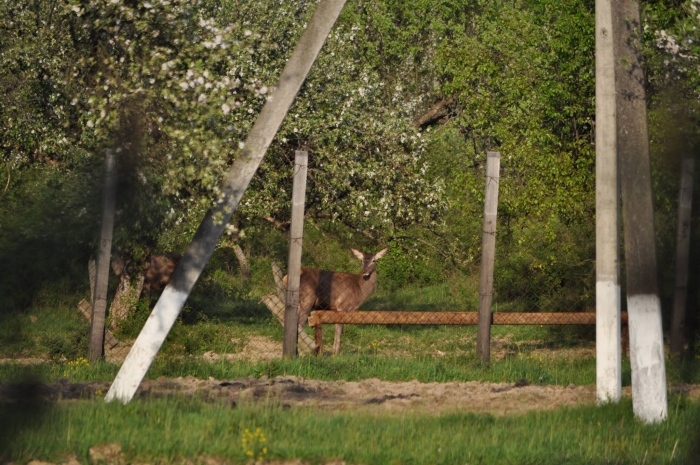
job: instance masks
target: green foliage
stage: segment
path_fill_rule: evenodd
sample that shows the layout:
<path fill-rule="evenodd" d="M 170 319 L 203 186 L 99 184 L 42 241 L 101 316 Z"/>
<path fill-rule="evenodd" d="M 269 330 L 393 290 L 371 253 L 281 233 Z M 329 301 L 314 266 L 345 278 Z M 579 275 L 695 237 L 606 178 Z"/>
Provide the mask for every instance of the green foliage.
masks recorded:
<path fill-rule="evenodd" d="M 700 142 L 700 109 L 698 97 L 700 90 L 700 73 L 697 68 L 700 61 L 700 49 L 698 45 L 700 38 L 700 4 L 696 1 L 676 1 L 659 0 L 645 3 L 642 12 L 644 27 L 645 57 L 648 84 L 650 137 L 651 141 L 655 217 L 661 294 L 669 306 L 674 293 L 675 281 L 676 232 L 681 160 L 689 156 L 697 159 L 696 153 Z M 697 257 L 700 251 L 697 247 L 698 235 L 697 215 L 693 215 L 690 231 L 691 237 L 691 257 Z M 691 259 L 689 283 L 698 279 L 697 260 Z M 691 285 L 689 300 L 696 301 L 698 296 Z M 697 328 L 698 319 L 690 317 L 689 328 Z M 698 192 L 697 181 L 694 188 Z M 664 315 L 670 317 L 670 311 Z"/>
<path fill-rule="evenodd" d="M 92 181 L 93 166 L 90 159 L 74 166 L 74 170 L 57 170 L 51 167 L 43 166 L 28 170 L 15 170 L 12 175 L 11 188 L 5 191 L 0 207 L 0 311 L 10 311 L 26 307 L 43 293 L 53 289 L 54 296 L 62 300 L 71 299 L 74 292 L 87 288 L 86 267 L 93 235 L 96 230 L 97 205 L 94 187 Z"/>
<path fill-rule="evenodd" d="M 533 215 L 539 218 L 556 215 L 567 221 L 591 212 L 587 186 L 592 182 L 593 165 L 591 137 L 593 82 L 593 21 L 591 5 L 580 3 L 521 2 L 501 4 L 495 2 L 484 14 L 484 18 L 458 38 L 444 43 L 437 58 L 448 80 L 443 87 L 444 91 L 458 96 L 461 105 L 460 114 L 455 123 L 475 143 L 474 163 L 483 163 L 485 149 L 499 149 L 502 153 L 501 205 L 506 217 Z"/>
<path fill-rule="evenodd" d="M 690 115 L 697 125 L 698 111 L 698 92 L 700 92 L 700 71 L 697 66 L 700 59 L 700 16 L 700 3 L 696 0 L 658 0 L 647 2 L 644 6 L 643 13 L 644 29 L 650 84 L 654 86 L 652 94 L 658 93 L 662 94 L 665 89 L 671 88 L 679 96 L 689 100 L 684 102 L 665 102 L 673 106 L 690 108 Z M 696 144 L 698 135 L 697 128 L 687 127 L 683 130 L 688 131 Z"/>
<path fill-rule="evenodd" d="M 431 228 L 440 222 L 438 216 L 442 206 L 441 181 L 423 178 L 426 164 L 421 136 L 410 124 L 413 107 L 405 102 L 403 89 L 399 85 L 390 87 L 375 67 L 359 52 L 364 45 L 362 33 L 365 16 L 355 18 L 350 4 L 327 42 L 294 104 L 262 166 L 242 204 L 239 217 L 248 221 L 271 216 L 282 222 L 289 218 L 292 154 L 295 149 L 307 148 L 311 152 L 306 203 L 307 215 L 312 218 L 330 218 L 363 230 L 379 240 L 415 223 Z M 264 7 L 265 14 L 258 13 L 250 27 L 265 32 L 265 39 L 291 50 L 295 42 L 288 40 L 300 33 L 302 24 L 276 5 L 274 16 Z M 284 53 L 274 57 L 279 68 L 283 63 Z M 239 10 L 241 6 L 232 3 L 229 7 Z"/>
<path fill-rule="evenodd" d="M 56 3 L 40 1 L 31 5 L 3 3 L 1 12 L 8 32 L 4 37 L 1 86 L 16 99 L 16 105 L 4 107 L 3 159 L 9 172 L 45 162 L 61 165 L 69 157 L 80 159 L 105 147 L 115 147 L 119 155 L 122 181 L 115 247 L 140 260 L 160 243 L 171 247 L 175 241 L 158 237 L 171 227 L 178 237 L 188 236 L 206 206 L 217 198 L 221 175 L 233 160 L 263 103 L 274 93 L 274 84 L 313 9 L 313 2 L 257 2 L 248 4 L 168 1 L 122 2 L 68 0 Z M 428 227 L 438 226 L 443 203 L 440 180 L 426 179 L 421 135 L 410 125 L 413 108 L 405 99 L 400 85 L 390 87 L 356 49 L 362 24 L 344 18 L 333 32 L 240 209 L 237 220 L 256 233 L 256 218 L 276 218 L 283 223 L 288 216 L 292 150 L 305 147 L 313 152 L 307 210 L 313 218 L 331 218 L 362 229 L 380 239 L 417 222 Z M 46 147 L 38 154 L 35 144 L 21 144 L 22 138 L 36 138 L 23 121 L 41 121 L 34 116 L 46 112 L 48 120 L 42 124 L 56 133 L 42 138 Z M 50 106 L 38 99 L 38 88 L 50 95 Z"/>
<path fill-rule="evenodd" d="M 571 2 L 524 1 L 520 2 L 491 2 L 480 6 L 461 28 L 453 28 L 437 46 L 434 61 L 441 93 L 456 99 L 455 115 L 444 128 L 430 135 L 431 175 L 446 180 L 446 195 L 450 202 L 441 239 L 432 238 L 456 263 L 466 265 L 478 259 L 480 252 L 486 150 L 501 151 L 496 283 L 499 300 L 506 301 L 515 296 L 534 295 L 546 288 L 555 294 L 578 293 L 577 302 L 555 302 L 555 310 L 591 305 L 593 295 L 590 289 L 593 252 L 594 180 L 593 113 L 594 81 L 594 61 L 593 6 L 589 1 Z"/>

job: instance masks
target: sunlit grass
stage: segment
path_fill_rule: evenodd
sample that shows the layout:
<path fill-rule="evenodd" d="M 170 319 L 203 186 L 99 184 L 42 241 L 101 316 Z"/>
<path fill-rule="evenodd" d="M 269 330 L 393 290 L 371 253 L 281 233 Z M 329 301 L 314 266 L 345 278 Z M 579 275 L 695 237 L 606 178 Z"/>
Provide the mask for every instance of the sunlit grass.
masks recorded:
<path fill-rule="evenodd" d="M 4 459 L 23 461 L 31 459 L 58 460 L 72 452 L 86 463 L 88 447 L 111 442 L 119 442 L 129 461 L 164 461 L 170 463 L 205 455 L 218 457 L 242 463 L 249 459 L 253 439 L 257 440 L 254 453 L 261 454 L 266 447 L 265 458 L 273 460 L 301 459 L 313 463 L 335 459 L 364 464 L 408 463 L 421 464 L 460 464 L 469 463 L 508 464 L 673 463 L 688 464 L 698 451 L 695 443 L 700 431 L 700 404 L 675 396 L 670 399 L 669 419 L 659 425 L 644 425 L 634 418 L 629 400 L 601 407 L 589 406 L 505 417 L 478 414 L 456 413 L 431 416 L 412 413 L 377 414 L 300 408 L 288 410 L 264 405 L 229 406 L 182 399 L 135 401 L 125 406 L 116 403 L 106 404 L 100 400 L 34 406 L 34 415 L 30 417 L 16 405 L 0 405 L 3 422 L 0 428 Z"/>

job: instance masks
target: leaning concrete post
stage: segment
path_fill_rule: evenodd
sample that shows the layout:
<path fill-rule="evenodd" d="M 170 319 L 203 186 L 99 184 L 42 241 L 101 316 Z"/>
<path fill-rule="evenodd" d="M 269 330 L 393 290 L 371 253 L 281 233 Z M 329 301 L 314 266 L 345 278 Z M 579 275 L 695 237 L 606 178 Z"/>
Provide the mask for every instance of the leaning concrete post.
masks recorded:
<path fill-rule="evenodd" d="M 495 256 L 496 234 L 500 161 L 500 152 L 487 152 L 487 166 L 482 248 L 479 309 L 477 335 L 477 354 L 479 361 L 486 364 L 490 363 L 490 331 L 492 315 L 493 287 L 493 280 Z"/>
<path fill-rule="evenodd" d="M 596 255 L 596 382 L 598 403 L 617 402 L 621 399 L 621 333 L 620 314 L 621 300 L 619 278 L 619 198 L 616 121 L 616 97 L 612 23 L 611 0 L 596 0 L 595 8 L 596 22 L 595 30 L 596 38 Z"/>
<path fill-rule="evenodd" d="M 105 398 L 106 402 L 117 399 L 126 404 L 131 400 L 182 308 L 188 296 L 202 272 L 227 224 L 230 220 L 302 84 L 343 7 L 346 0 L 321 0 L 281 75 L 274 95 L 267 101 L 253 127 L 240 154 L 234 162 L 224 182 L 221 197 L 206 215 L 179 265 L 158 301 L 127 357 Z"/>
<path fill-rule="evenodd" d="M 288 357 L 295 357 L 297 353 L 298 323 L 299 290 L 302 248 L 304 213 L 306 185 L 308 158 L 308 151 L 296 151 L 294 169 L 292 204 L 290 231 L 290 241 L 287 272 L 287 283 L 284 328 L 283 356 Z"/>
<path fill-rule="evenodd" d="M 643 422 L 650 423 L 661 421 L 667 417 L 667 394 L 660 300 L 658 294 L 657 270 L 650 160 L 644 68 L 642 62 L 641 26 L 639 6 L 635 0 L 613 2 L 613 26 L 615 53 L 615 78 L 618 86 L 617 97 L 617 128 L 618 150 L 622 199 L 627 293 L 632 381 L 633 411 Z"/>
<path fill-rule="evenodd" d="M 94 297 L 91 324 L 91 333 L 89 351 L 89 360 L 91 364 L 103 358 L 104 345 L 108 282 L 116 200 L 116 181 L 115 155 L 114 150 L 106 149 L 105 180 L 103 198 L 103 214 L 96 270 Z"/>

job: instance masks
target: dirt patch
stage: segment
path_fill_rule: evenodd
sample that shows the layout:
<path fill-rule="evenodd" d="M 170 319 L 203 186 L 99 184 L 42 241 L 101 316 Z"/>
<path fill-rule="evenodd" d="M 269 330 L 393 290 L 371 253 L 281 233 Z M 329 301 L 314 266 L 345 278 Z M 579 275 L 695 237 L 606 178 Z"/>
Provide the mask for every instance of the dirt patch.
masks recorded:
<path fill-rule="evenodd" d="M 587 358 L 595 358 L 596 348 L 591 348 L 582 347 L 580 348 L 568 348 L 556 349 L 548 348 L 536 349 L 532 351 L 532 355 L 550 359 L 554 359 L 579 360 Z"/>
<path fill-rule="evenodd" d="M 510 383 L 453 382 L 448 383 L 392 382 L 372 379 L 354 382 L 305 380 L 298 377 L 252 378 L 225 380 L 187 378 L 161 379 L 144 381 L 136 395 L 140 398 L 149 398 L 185 396 L 223 402 L 233 406 L 264 402 L 279 405 L 285 408 L 310 407 L 331 410 L 393 412 L 407 411 L 432 414 L 457 411 L 494 414 L 498 416 L 524 413 L 535 410 L 550 410 L 562 407 L 595 404 L 595 386 L 532 386 L 526 380 Z M 31 391 L 32 397 L 49 400 L 93 398 L 103 396 L 109 388 L 108 382 L 76 383 L 61 381 L 53 384 L 13 385 L 0 385 L 0 401 L 17 401 Z M 671 391 L 683 393 L 692 399 L 700 399 L 700 385 L 682 385 L 673 387 Z M 631 391 L 627 387 L 622 392 L 629 397 Z"/>
<path fill-rule="evenodd" d="M 201 356 L 204 361 L 214 362 L 224 359 L 230 361 L 238 361 L 243 360 L 251 362 L 267 361 L 282 358 L 282 342 L 277 341 L 265 336 L 252 336 L 246 342 L 241 351 L 237 353 L 221 354 L 215 353 L 211 351 L 205 353 Z M 105 358 L 107 362 L 115 364 L 122 364 L 132 347 L 135 340 L 120 340 L 120 344 L 112 349 L 106 347 L 105 354 Z"/>
<path fill-rule="evenodd" d="M 243 360 L 253 362 L 266 361 L 282 358 L 282 343 L 265 336 L 252 336 L 246 343 L 242 351 L 238 353 L 230 354 L 217 354 L 211 351 L 204 354 L 203 358 L 208 361 L 213 362 L 223 359 L 230 361 L 236 361 Z"/>

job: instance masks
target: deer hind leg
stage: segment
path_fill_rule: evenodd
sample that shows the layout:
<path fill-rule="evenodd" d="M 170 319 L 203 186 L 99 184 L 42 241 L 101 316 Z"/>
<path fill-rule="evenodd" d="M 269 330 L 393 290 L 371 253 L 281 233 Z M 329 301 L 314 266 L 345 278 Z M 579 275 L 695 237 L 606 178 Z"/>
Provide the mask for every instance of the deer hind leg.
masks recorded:
<path fill-rule="evenodd" d="M 333 348 L 333 354 L 335 355 L 339 355 L 341 343 L 341 338 L 343 330 L 343 325 L 341 324 L 336 324 L 335 327 L 335 334 Z"/>

